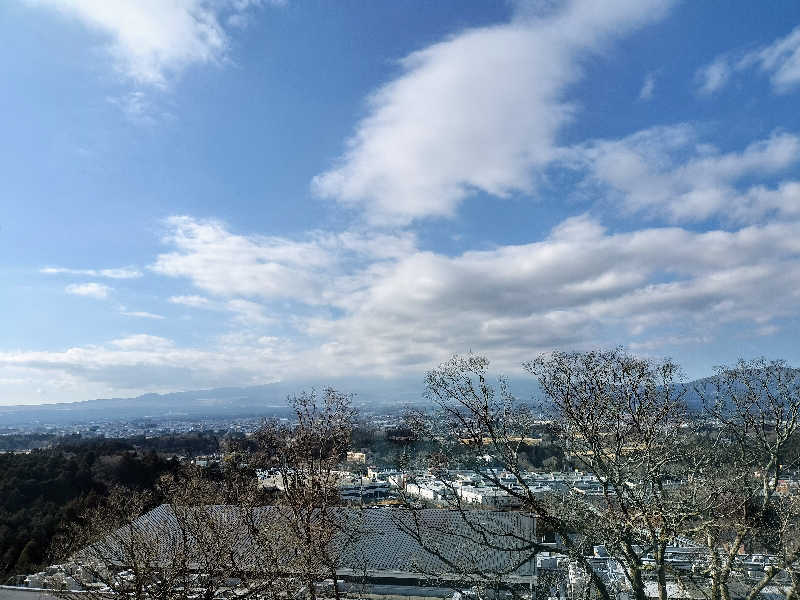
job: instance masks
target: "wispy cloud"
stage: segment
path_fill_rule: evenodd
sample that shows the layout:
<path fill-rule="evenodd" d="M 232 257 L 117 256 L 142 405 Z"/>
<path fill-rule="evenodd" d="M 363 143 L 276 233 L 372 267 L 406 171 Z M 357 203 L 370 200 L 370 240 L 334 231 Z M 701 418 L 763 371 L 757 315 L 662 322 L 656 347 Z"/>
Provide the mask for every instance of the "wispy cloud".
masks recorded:
<path fill-rule="evenodd" d="M 133 311 L 121 310 L 120 314 L 131 317 L 158 320 L 162 320 L 166 318 L 162 315 L 144 311 Z"/>
<path fill-rule="evenodd" d="M 717 58 L 712 62 L 698 70 L 695 77 L 698 87 L 698 93 L 702 95 L 709 96 L 721 89 L 727 84 L 732 70 L 727 57 L 723 56 Z"/>
<path fill-rule="evenodd" d="M 744 68 L 752 64 L 757 65 L 763 72 L 767 73 L 776 92 L 785 93 L 795 88 L 800 82 L 800 25 L 788 35 L 778 39 L 771 44 L 754 52 L 747 54 L 740 62 L 740 67 Z"/>
<path fill-rule="evenodd" d="M 289 359 L 284 350 L 291 348 L 291 341 L 260 336 L 221 340 L 212 347 L 201 349 L 180 346 L 167 337 L 145 334 L 136 334 L 89 346 L 77 346 L 58 351 L 0 352 L 0 376 L 24 378 L 29 385 L 44 374 L 49 374 L 48 383 L 55 381 L 75 389 L 94 389 L 99 393 L 132 394 L 151 391 L 194 389 L 224 385 L 245 385 L 275 381 L 275 375 L 265 371 L 265 365 L 271 365 L 277 370 L 284 372 Z"/>
<path fill-rule="evenodd" d="M 198 0 L 163 1 L 159 0 L 118 0 L 114 2 L 103 0 L 28 0 L 37 5 L 47 6 L 79 21 L 108 38 L 107 49 L 119 71 L 138 84 L 166 86 L 170 76 L 193 64 L 201 64 L 220 61 L 229 45 L 213 2 Z"/>
<path fill-rule="evenodd" d="M 96 299 L 107 299 L 112 289 L 108 286 L 94 282 L 87 282 L 89 283 L 77 284 L 71 284 L 65 287 L 66 293 L 73 295 L 95 298 Z"/>
<path fill-rule="evenodd" d="M 265 300 L 292 299 L 311 305 L 324 305 L 335 291 L 334 285 L 360 286 L 361 280 L 345 277 L 349 265 L 387 261 L 414 251 L 416 246 L 415 236 L 408 232 L 396 233 L 346 231 L 338 233 L 310 232 L 300 239 L 271 236 L 247 236 L 232 234 L 222 222 L 181 216 L 170 218 L 166 223 L 169 230 L 163 241 L 174 247 L 173 251 L 161 254 L 150 268 L 158 274 L 189 279 L 199 290 L 222 297 L 257 297 Z M 177 296 L 171 302 L 199 307 L 209 304 L 193 296 Z"/>
<path fill-rule="evenodd" d="M 185 296 L 174 296 L 167 299 L 170 303 L 199 309 L 226 312 L 232 315 L 232 323 L 252 329 L 277 323 L 277 319 L 268 315 L 268 310 L 265 305 L 255 301 L 238 298 L 227 300 L 212 300 L 203 296 L 187 295 Z M 236 289 L 230 289 L 226 296 L 239 294 Z"/>
<path fill-rule="evenodd" d="M 213 304 L 208 298 L 196 295 L 183 295 L 181 296 L 173 296 L 168 298 L 169 303 L 188 306 L 195 308 L 208 308 Z"/>
<path fill-rule="evenodd" d="M 264 306 L 258 303 L 241 299 L 227 301 L 226 307 L 229 311 L 233 312 L 235 320 L 245 325 L 250 327 L 275 323 L 275 319 L 268 315 Z"/>
<path fill-rule="evenodd" d="M 735 73 L 756 68 L 769 77 L 773 90 L 777 93 L 788 93 L 800 85 L 800 26 L 797 26 L 787 35 L 777 39 L 769 45 L 737 55 L 731 52 L 718 56 L 709 64 L 701 68 L 697 73 L 698 91 L 702 94 L 709 95 L 723 88 Z"/>
<path fill-rule="evenodd" d="M 155 98 L 153 94 L 138 89 L 134 89 L 117 96 L 109 96 L 107 99 L 109 103 L 119 108 L 131 122 L 140 125 L 153 126 L 170 119 L 174 118 L 174 114 L 162 106 L 163 97 Z"/>
<path fill-rule="evenodd" d="M 174 343 L 170 340 L 164 337 L 147 334 L 135 334 L 111 341 L 111 345 L 117 348 L 128 351 L 149 350 L 159 350 L 170 349 L 174 347 Z"/>
<path fill-rule="evenodd" d="M 800 215 L 800 182 L 789 179 L 770 186 L 761 183 L 762 178 L 779 175 L 800 162 L 800 137 L 794 134 L 777 132 L 766 138 L 752 142 L 739 151 L 723 152 L 708 144 L 703 144 L 692 125 L 682 124 L 676 126 L 650 128 L 618 140 L 599 140 L 587 143 L 572 150 L 571 154 L 578 167 L 589 173 L 589 180 L 601 184 L 596 196 L 608 203 L 616 200 L 626 209 L 650 217 L 665 216 L 674 221 L 702 221 L 712 216 L 720 216 L 731 222 L 751 222 L 773 214 L 789 217 Z"/>
<path fill-rule="evenodd" d="M 45 267 L 39 270 L 41 273 L 55 275 L 61 274 L 77 276 L 104 277 L 114 279 L 133 279 L 141 277 L 143 274 L 140 270 L 132 267 L 127 267 L 107 269 L 77 269 L 58 267 Z"/>
<path fill-rule="evenodd" d="M 181 269 L 162 268 L 162 274 L 185 278 L 222 301 L 187 297 L 172 302 L 235 311 L 238 325 L 253 328 L 272 323 L 264 302 L 276 298 L 297 304 L 285 325 L 294 328 L 298 339 L 307 339 L 311 345 L 297 362 L 306 369 L 335 370 L 343 366 L 372 373 L 425 368 L 458 348 L 486 349 L 512 363 L 515 358 L 552 347 L 588 345 L 606 336 L 616 340 L 657 337 L 669 318 L 685 319 L 688 336 L 701 321 L 708 332 L 723 323 L 785 317 L 793 311 L 792 288 L 800 278 L 800 225 L 796 220 L 727 232 L 719 229 L 704 234 L 673 227 L 642 229 L 626 234 L 608 234 L 599 221 L 585 216 L 566 220 L 543 241 L 450 257 L 409 246 L 380 260 L 372 253 L 362 254 L 359 261 L 343 261 L 323 237 L 304 242 L 302 255 L 325 255 L 318 262 L 327 266 L 323 271 L 301 260 L 285 259 L 277 269 L 264 257 L 296 256 L 296 241 L 279 248 L 274 238 L 233 234 L 224 225 L 182 220 L 172 222 L 177 232 L 166 239 L 181 246 L 181 253 L 162 255 L 158 262 L 164 267 L 175 260 Z M 284 286 L 277 297 L 271 273 L 278 273 L 283 281 L 304 281 L 313 274 L 318 287 Z M 180 232 L 189 225 L 212 230 L 195 236 L 187 246 Z M 715 168 L 737 161 L 719 155 Z M 758 154 L 748 159 L 753 164 L 765 159 Z"/>
<path fill-rule="evenodd" d="M 609 232 L 599 219 L 586 215 L 566 219 L 540 241 L 449 256 L 420 248 L 403 236 L 309 234 L 302 241 L 234 233 L 225 224 L 183 217 L 170 220 L 165 242 L 174 248 L 157 258 L 156 273 L 188 282 L 208 295 L 171 296 L 172 304 L 211 309 L 232 314 L 226 335 L 197 347 L 178 345 L 166 337 L 142 334 L 97 344 L 50 351 L 0 353 L 0 376 L 18 377 L 21 369 L 33 377 L 47 376 L 120 390 L 175 389 L 356 372 L 363 375 L 394 376 L 420 372 L 454 352 L 470 348 L 490 355 L 502 369 L 512 369 L 525 357 L 554 348 L 586 348 L 612 340 L 650 351 L 676 344 L 712 341 L 718 329 L 734 324 L 751 335 L 776 333 L 782 319 L 795 315 L 800 279 L 800 212 L 769 223 L 701 232 L 679 227 L 651 227 L 620 233 Z M 710 155 L 711 162 L 680 166 L 657 175 L 668 190 L 676 172 L 736 173 L 743 165 L 752 170 L 777 163 L 772 155 L 781 144 L 768 138 L 739 153 Z M 99 283 L 73 285 L 72 293 L 105 299 L 110 291 Z M 692 129 L 645 135 L 646 140 L 693 139 Z M 123 310 L 132 317 L 155 318 L 149 313 Z M 621 140 L 623 150 L 637 147 L 631 140 Z M 316 278 L 315 286 L 290 284 Z M 279 325 L 281 335 L 268 330 Z"/>
<path fill-rule="evenodd" d="M 31 5 L 47 7 L 81 23 L 104 39 L 104 46 L 115 71 L 132 86 L 130 90 L 108 99 L 121 108 L 131 120 L 138 123 L 151 124 L 170 114 L 159 107 L 152 94 L 154 90 L 167 90 L 186 68 L 195 66 L 224 64 L 228 59 L 231 43 L 229 29 L 245 27 L 255 9 L 266 5 L 280 6 L 280 2 L 255 0 L 27 0 Z"/>
<path fill-rule="evenodd" d="M 655 74 L 651 72 L 646 75 L 643 82 L 639 95 L 639 99 L 646 101 L 652 99 L 655 90 L 656 82 L 656 78 Z"/>

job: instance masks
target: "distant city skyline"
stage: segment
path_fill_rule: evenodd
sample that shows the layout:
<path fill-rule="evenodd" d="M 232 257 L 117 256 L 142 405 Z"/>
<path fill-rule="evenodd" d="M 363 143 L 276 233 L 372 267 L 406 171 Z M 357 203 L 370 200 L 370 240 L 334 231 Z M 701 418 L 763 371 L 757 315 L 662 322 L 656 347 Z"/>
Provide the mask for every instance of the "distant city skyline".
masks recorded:
<path fill-rule="evenodd" d="M 13 0 L 1 3 L 0 186 L 0 405 L 32 404 L 277 382 L 336 381 L 343 377 L 385 382 L 387 391 L 421 387 L 424 372 L 456 353 L 485 353 L 496 371 L 520 378 L 519 364 L 542 352 L 622 345 L 638 355 L 675 358 L 691 378 L 709 375 L 714 365 L 760 355 L 800 364 L 800 113 L 800 4 L 791 2 L 718 4 L 645 0 L 550 2 L 365 2 L 315 3 L 290 0 Z"/>

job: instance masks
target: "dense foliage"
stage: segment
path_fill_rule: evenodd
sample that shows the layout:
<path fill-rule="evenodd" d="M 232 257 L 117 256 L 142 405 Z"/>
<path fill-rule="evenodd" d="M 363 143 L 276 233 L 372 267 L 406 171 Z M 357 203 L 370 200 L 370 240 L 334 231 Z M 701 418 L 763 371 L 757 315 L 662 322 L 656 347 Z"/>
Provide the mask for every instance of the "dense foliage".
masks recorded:
<path fill-rule="evenodd" d="M 9 451 L 24 450 L 48 447 L 59 441 L 59 436 L 51 433 L 4 433 L 0 435 L 0 451 Z"/>
<path fill-rule="evenodd" d="M 153 451 L 137 452 L 128 442 L 113 440 L 90 442 L 72 440 L 57 449 L 35 450 L 29 453 L 0 453 L 0 582 L 14 574 L 32 572 L 48 561 L 46 554 L 51 540 L 63 522 L 70 521 L 87 506 L 95 504 L 104 497 L 110 486 L 117 484 L 140 489 L 151 489 L 160 475 L 177 468 L 178 462 L 164 459 Z"/>
<path fill-rule="evenodd" d="M 131 450 L 152 450 L 162 453 L 171 453 L 192 456 L 215 453 L 219 451 L 219 444 L 224 432 L 204 431 L 166 434 L 155 436 L 142 435 L 127 437 L 124 441 L 116 439 L 112 442 Z M 19 451 L 57 447 L 65 449 L 75 445 L 82 447 L 92 444 L 104 445 L 110 443 L 109 439 L 102 437 L 84 437 L 79 434 L 65 436 L 53 433 L 0 433 L 0 451 Z"/>

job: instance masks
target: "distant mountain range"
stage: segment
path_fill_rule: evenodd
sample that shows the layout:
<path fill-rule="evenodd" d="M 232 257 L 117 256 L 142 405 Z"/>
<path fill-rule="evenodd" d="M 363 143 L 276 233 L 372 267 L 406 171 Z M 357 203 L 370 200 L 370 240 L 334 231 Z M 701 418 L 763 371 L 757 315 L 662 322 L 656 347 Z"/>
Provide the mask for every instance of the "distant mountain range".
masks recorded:
<path fill-rule="evenodd" d="M 156 421 L 172 419 L 180 420 L 227 419 L 260 416 L 285 416 L 289 414 L 288 396 L 310 388 L 323 389 L 324 384 L 300 384 L 290 381 L 249 387 L 230 387 L 160 394 L 152 393 L 130 398 L 116 398 L 52 404 L 0 406 L 0 427 L 64 426 L 94 422 L 129 421 L 151 418 Z M 364 416 L 397 410 L 405 406 L 423 403 L 424 386 L 420 380 L 386 381 L 354 379 L 338 379 L 333 386 L 340 390 L 355 393 L 354 404 Z M 537 382 L 529 377 L 510 381 L 512 391 L 520 400 L 537 399 L 540 395 Z M 690 408 L 699 408 L 701 400 L 696 390 L 711 386 L 711 378 L 705 378 L 683 384 L 687 389 L 685 399 Z"/>
<path fill-rule="evenodd" d="M 151 418 L 158 421 L 167 419 L 192 420 L 264 416 L 286 416 L 289 412 L 288 396 L 304 389 L 322 389 L 324 385 L 301 385 L 281 382 L 271 384 L 246 387 L 231 387 L 160 394 L 151 393 L 129 398 L 112 398 L 53 404 L 0 406 L 0 428 L 9 427 L 80 424 Z M 404 385 L 382 381 L 345 381 L 336 381 L 335 389 L 355 393 L 354 403 L 363 414 L 422 402 L 422 384 L 410 382 Z"/>

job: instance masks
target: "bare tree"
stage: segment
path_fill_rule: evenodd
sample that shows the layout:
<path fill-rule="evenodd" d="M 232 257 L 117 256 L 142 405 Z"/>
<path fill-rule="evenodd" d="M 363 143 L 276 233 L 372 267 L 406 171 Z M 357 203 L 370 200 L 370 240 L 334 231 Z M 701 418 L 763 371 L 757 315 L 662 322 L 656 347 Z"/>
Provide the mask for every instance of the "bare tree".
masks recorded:
<path fill-rule="evenodd" d="M 316 599 L 318 586 L 332 579 L 332 593 L 339 598 L 337 569 L 340 557 L 357 528 L 356 518 L 340 511 L 337 465 L 346 454 L 356 414 L 349 397 L 327 388 L 319 397 L 315 391 L 290 398 L 297 422 L 268 421 L 249 439 L 231 443 L 222 479 L 210 480 L 197 469 L 161 480 L 158 504 L 153 493 L 117 488 L 97 507 L 83 515 L 54 546 L 54 556 L 67 557 L 63 573 L 50 581 L 55 593 L 70 600 L 85 598 L 107 599 L 109 594 L 142 600 L 205 599 L 234 595 L 238 598 L 256 597 L 266 599 L 305 596 Z M 257 469 L 272 470 L 282 487 L 272 506 L 265 506 L 268 497 L 255 475 Z"/>
<path fill-rule="evenodd" d="M 635 598 L 645 600 L 645 576 L 650 571 L 655 573 L 660 599 L 666 600 L 668 592 L 666 550 L 682 529 L 684 512 L 676 505 L 674 489 L 687 464 L 690 424 L 684 399 L 685 389 L 679 385 L 680 369 L 670 360 L 655 362 L 635 357 L 618 348 L 607 351 L 552 353 L 525 364 L 526 369 L 538 379 L 542 392 L 552 405 L 551 413 L 554 429 L 566 452 L 598 480 L 603 494 L 587 501 L 588 510 L 580 511 L 571 505 L 569 512 L 578 517 L 573 527 L 594 539 L 602 540 L 611 555 L 621 562 Z"/>
<path fill-rule="evenodd" d="M 473 543 L 482 543 L 490 552 L 507 552 L 512 547 L 516 560 L 507 561 L 501 570 L 487 573 L 474 569 L 466 574 L 476 578 L 483 577 L 493 581 L 508 579 L 521 565 L 535 561 L 537 553 L 551 551 L 551 547 L 541 543 L 532 530 L 510 532 L 499 529 L 490 522 L 476 517 L 474 507 L 465 502 L 460 487 L 449 480 L 446 473 L 453 468 L 480 471 L 495 489 L 507 496 L 518 511 L 535 515 L 540 526 L 560 534 L 567 552 L 586 571 L 591 586 L 604 600 L 610 600 L 611 594 L 601 574 L 591 567 L 583 539 L 573 537 L 573 524 L 564 511 L 555 510 L 551 498 L 543 497 L 531 486 L 519 461 L 520 450 L 533 429 L 536 419 L 529 406 L 519 403 L 510 391 L 505 380 L 501 377 L 496 388 L 487 381 L 489 361 L 483 356 L 455 356 L 427 374 L 427 396 L 436 408 L 433 414 L 410 414 L 409 421 L 419 434 L 435 441 L 435 450 L 430 457 L 430 467 L 445 490 L 441 500 L 461 516 L 472 536 Z M 419 529 L 415 535 L 426 550 L 436 549 L 429 532 Z M 488 453 L 499 463 L 501 469 L 487 469 L 479 457 Z M 511 475 L 511 480 L 501 476 L 501 470 Z M 449 565 L 464 570 L 463 566 Z"/>
<path fill-rule="evenodd" d="M 337 569 L 349 535 L 355 535 L 352 521 L 346 524 L 338 507 L 341 503 L 338 486 L 340 478 L 337 468 L 346 455 L 357 414 L 348 395 L 326 388 L 320 396 L 313 390 L 290 398 L 296 420 L 293 424 L 268 419 L 252 438 L 256 449 L 248 459 L 255 468 L 271 472 L 278 483 L 280 494 L 275 504 L 280 520 L 278 547 L 290 548 L 294 551 L 286 567 L 304 581 L 309 598 L 316 598 L 316 586 L 324 579 L 333 580 L 332 593 L 339 598 Z"/>
<path fill-rule="evenodd" d="M 417 415 L 413 422 L 438 444 L 429 464 L 445 489 L 441 501 L 468 516 L 472 506 L 465 506 L 458 484 L 448 480 L 447 471 L 453 468 L 475 469 L 518 510 L 536 514 L 542 528 L 559 534 L 568 555 L 588 577 L 587 586 L 603 598 L 611 598 L 613 582 L 595 568 L 589 557 L 593 544 L 604 544 L 612 558 L 622 564 L 626 583 L 637 600 L 647 597 L 647 581 L 654 580 L 661 600 L 668 598 L 670 581 L 680 581 L 681 574 L 672 572 L 666 550 L 688 526 L 692 513 L 686 509 L 685 497 L 677 492 L 691 472 L 706 464 L 696 455 L 694 422 L 688 414 L 678 366 L 670 361 L 653 362 L 634 357 L 619 349 L 584 353 L 551 353 L 523 365 L 538 380 L 545 400 L 542 406 L 521 403 L 512 395 L 503 377 L 496 387 L 487 382 L 488 360 L 479 356 L 454 357 L 427 375 L 428 396 L 438 408 L 435 415 Z M 537 425 L 536 408 L 546 407 L 553 436 L 572 460 L 596 477 L 601 493 L 590 498 L 571 493 L 541 493 L 531 481 L 519 462 L 520 450 Z M 516 541 L 534 560 L 536 553 L 551 549 L 530 537 Z M 500 468 L 486 469 L 479 457 L 489 454 Z M 497 532 L 483 530 L 476 532 L 488 541 L 499 539 Z"/>
<path fill-rule="evenodd" d="M 164 478 L 162 491 L 170 503 L 153 508 L 153 494 L 115 487 L 101 505 L 91 509 L 56 542 L 55 554 L 67 557 L 62 573 L 50 579 L 49 585 L 57 596 L 71 600 L 90 598 L 107 600 L 110 595 L 145 600 L 201 599 L 210 600 L 235 592 L 238 597 L 249 597 L 263 591 L 274 577 L 257 563 L 258 554 L 249 553 L 243 541 L 249 539 L 246 524 L 240 513 L 217 503 L 221 496 L 219 487 L 204 480 L 196 472 L 179 480 Z"/>
<path fill-rule="evenodd" d="M 795 585 L 800 546 L 796 531 L 800 521 L 796 498 L 783 498 L 777 492 L 782 476 L 797 466 L 800 446 L 800 373 L 780 361 L 768 361 L 762 358 L 748 361 L 740 360 L 734 367 L 720 367 L 709 384 L 698 389 L 706 412 L 718 429 L 714 442 L 707 447 L 716 454 L 711 468 L 688 489 L 695 490 L 696 532 L 709 552 L 708 572 L 712 580 L 712 600 L 730 597 L 732 582 L 748 600 L 756 597 L 767 585 L 781 575 Z M 770 553 L 773 558 L 764 567 L 764 576 L 753 581 L 744 571 L 740 554 L 745 551 Z"/>

